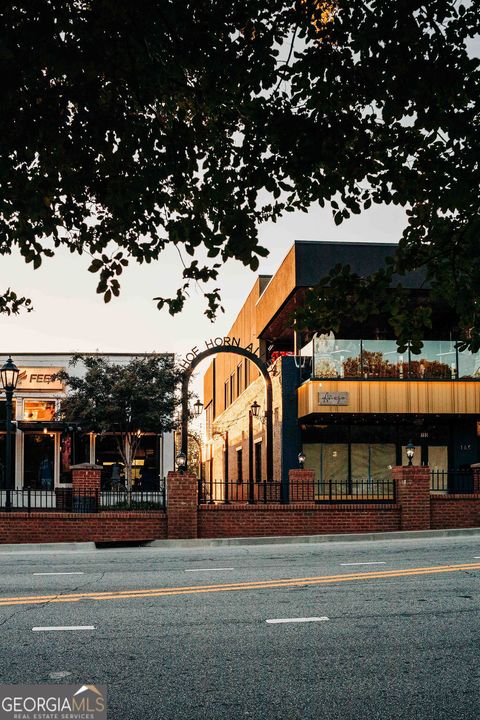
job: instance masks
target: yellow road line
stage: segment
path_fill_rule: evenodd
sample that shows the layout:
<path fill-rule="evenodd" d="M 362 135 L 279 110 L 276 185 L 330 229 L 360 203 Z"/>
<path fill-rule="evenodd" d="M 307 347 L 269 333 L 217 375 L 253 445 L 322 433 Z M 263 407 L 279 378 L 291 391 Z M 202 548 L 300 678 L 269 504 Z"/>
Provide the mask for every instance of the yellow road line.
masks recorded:
<path fill-rule="evenodd" d="M 436 566 L 367 572 L 345 573 L 336 575 L 278 579 L 223 584 L 186 586 L 160 588 L 78 593 L 59 595 L 0 597 L 0 606 L 52 603 L 58 603 L 77 602 L 84 599 L 95 600 L 113 600 L 171 596 L 202 593 L 240 591 L 300 586 L 329 584 L 341 582 L 427 575 L 472 570 L 480 570 L 480 563 L 466 563 L 456 565 Z"/>

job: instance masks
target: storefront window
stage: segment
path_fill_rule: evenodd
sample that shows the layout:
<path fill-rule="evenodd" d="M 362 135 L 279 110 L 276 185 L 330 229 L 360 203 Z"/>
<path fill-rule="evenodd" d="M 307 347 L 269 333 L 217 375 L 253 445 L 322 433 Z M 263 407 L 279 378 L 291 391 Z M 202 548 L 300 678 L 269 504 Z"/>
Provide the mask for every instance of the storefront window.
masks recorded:
<path fill-rule="evenodd" d="M 40 433 L 31 433 L 29 432 L 24 434 L 24 487 L 28 487 L 39 490 L 52 490 L 54 486 L 54 436 L 50 434 Z"/>
<path fill-rule="evenodd" d="M 146 435 L 141 438 L 132 467 L 132 479 L 134 487 L 145 489 L 153 489 L 158 479 L 159 458 L 158 449 L 158 435 Z M 112 484 L 125 483 L 124 463 L 118 446 L 117 437 L 111 433 L 106 435 L 97 435 L 95 443 L 95 460 L 97 464 L 102 466 L 102 487 L 109 490 Z"/>
<path fill-rule="evenodd" d="M 390 477 L 390 468 L 396 464 L 396 449 L 395 444 L 390 444 L 352 443 L 351 448 L 351 477 L 354 482 L 359 480 L 376 481 L 380 481 Z"/>
<path fill-rule="evenodd" d="M 47 400 L 48 401 L 39 400 L 35 400 L 24 400 L 24 420 L 39 421 L 50 421 L 55 419 L 56 406 L 55 401 Z"/>

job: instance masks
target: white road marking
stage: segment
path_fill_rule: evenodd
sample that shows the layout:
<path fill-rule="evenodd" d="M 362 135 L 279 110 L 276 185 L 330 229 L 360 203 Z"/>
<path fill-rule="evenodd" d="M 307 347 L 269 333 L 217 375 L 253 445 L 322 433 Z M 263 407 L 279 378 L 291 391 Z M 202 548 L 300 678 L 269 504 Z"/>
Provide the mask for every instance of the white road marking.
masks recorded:
<path fill-rule="evenodd" d="M 38 632 L 43 631 L 66 631 L 89 630 L 95 630 L 95 626 L 40 626 L 38 627 L 32 627 L 32 631 Z"/>
<path fill-rule="evenodd" d="M 82 575 L 85 573 L 81 572 L 42 572 L 38 573 L 33 573 L 34 576 L 40 576 L 59 575 Z"/>
<path fill-rule="evenodd" d="M 382 561 L 377 561 L 375 562 L 360 562 L 344 563 L 340 563 L 341 566 L 350 566 L 369 565 L 375 565 L 386 564 L 386 562 Z"/>
<path fill-rule="evenodd" d="M 234 568 L 232 567 L 225 567 L 223 568 L 201 568 L 189 569 L 185 569 L 185 572 L 200 572 L 217 571 L 230 570 L 234 570 Z"/>
<path fill-rule="evenodd" d="M 266 621 L 266 623 L 271 624 L 299 623 L 316 622 L 328 621 L 330 619 L 325 616 L 321 617 L 316 617 L 294 618 L 268 619 Z"/>

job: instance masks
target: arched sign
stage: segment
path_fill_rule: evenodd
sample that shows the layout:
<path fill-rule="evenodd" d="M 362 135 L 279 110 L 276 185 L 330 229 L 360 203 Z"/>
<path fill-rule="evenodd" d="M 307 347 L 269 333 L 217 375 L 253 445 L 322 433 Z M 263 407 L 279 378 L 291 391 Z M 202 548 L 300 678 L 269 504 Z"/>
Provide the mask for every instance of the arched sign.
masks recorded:
<path fill-rule="evenodd" d="M 198 364 L 208 357 L 220 353 L 230 353 L 242 356 L 251 361 L 259 370 L 264 380 L 265 390 L 266 456 L 266 463 L 267 479 L 273 481 L 273 436 L 272 413 L 272 384 L 267 365 L 259 355 L 259 349 L 253 350 L 253 344 L 246 348 L 240 347 L 240 339 L 227 337 L 221 338 L 219 337 L 205 342 L 206 349 L 201 351 L 198 347 L 194 347 L 186 356 L 185 360 L 180 365 L 184 371 L 182 383 L 182 414 L 181 437 L 181 451 L 188 457 L 188 419 L 189 415 L 188 400 L 188 389 L 191 376 Z"/>

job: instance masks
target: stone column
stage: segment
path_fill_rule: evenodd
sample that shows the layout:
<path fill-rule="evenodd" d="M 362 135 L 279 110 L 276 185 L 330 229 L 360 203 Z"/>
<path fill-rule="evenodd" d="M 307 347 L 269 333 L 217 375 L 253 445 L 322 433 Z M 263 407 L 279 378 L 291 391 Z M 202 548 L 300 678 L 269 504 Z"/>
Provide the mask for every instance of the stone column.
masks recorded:
<path fill-rule="evenodd" d="M 314 502 L 315 498 L 315 471 L 310 469 L 291 469 L 289 472 L 289 498 L 291 503 L 300 502 Z"/>
<path fill-rule="evenodd" d="M 401 506 L 401 530 L 415 530 L 430 529 L 430 468 L 418 466 L 397 466 L 392 469 L 393 478 L 395 483 L 396 500 Z"/>
<path fill-rule="evenodd" d="M 189 474 L 182 474 L 177 471 L 169 471 L 167 478 L 167 535 L 169 539 L 197 538 L 197 533 L 198 480 L 195 475 Z"/>
<path fill-rule="evenodd" d="M 88 463 L 71 466 L 72 476 L 72 503 L 74 512 L 96 512 L 98 509 L 97 503 L 99 496 L 101 485 L 101 475 L 102 467 Z"/>

